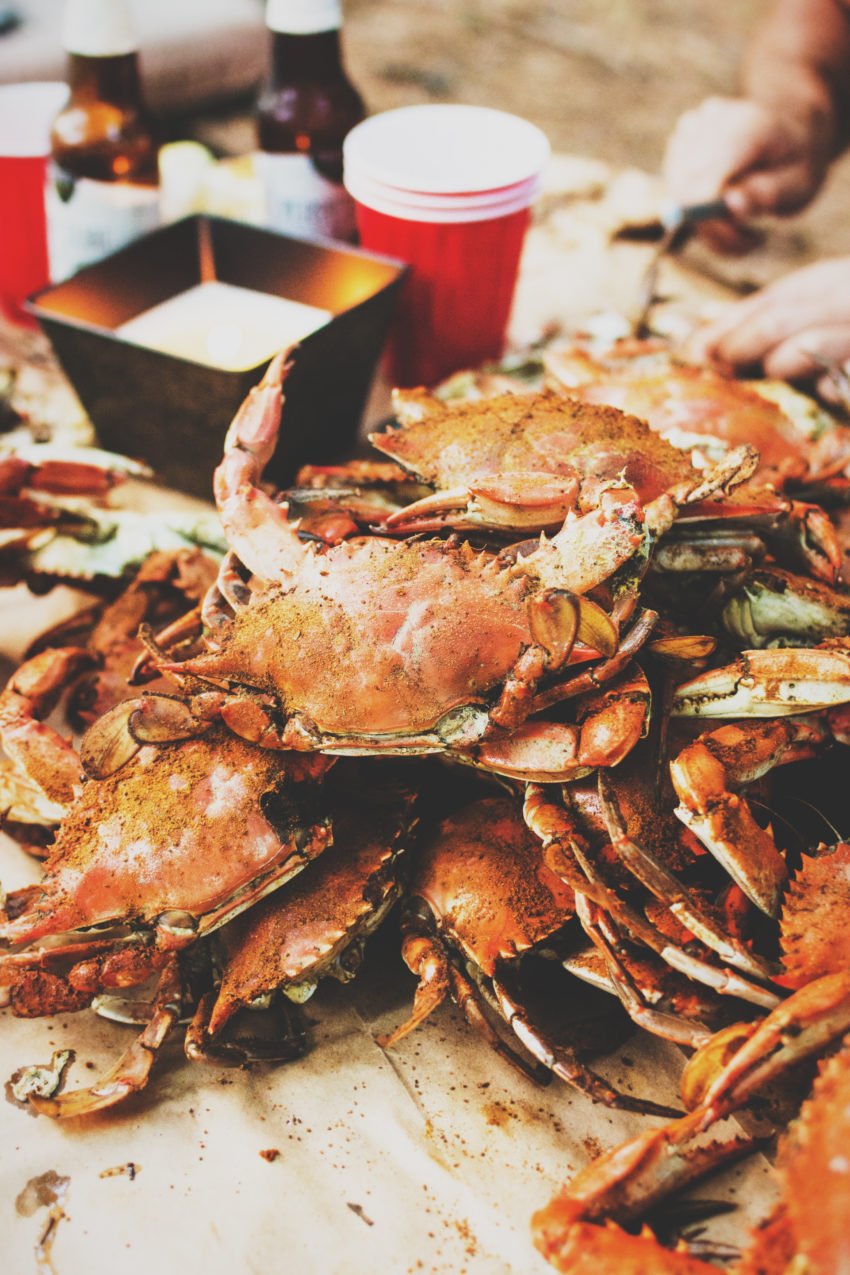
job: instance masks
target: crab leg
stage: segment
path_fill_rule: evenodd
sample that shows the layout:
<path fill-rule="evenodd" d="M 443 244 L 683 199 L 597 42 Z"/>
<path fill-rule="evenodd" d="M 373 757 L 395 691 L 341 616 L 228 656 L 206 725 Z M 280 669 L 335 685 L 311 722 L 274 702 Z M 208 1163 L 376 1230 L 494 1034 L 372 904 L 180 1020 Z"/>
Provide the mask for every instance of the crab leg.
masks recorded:
<path fill-rule="evenodd" d="M 782 889 L 787 878 L 787 867 L 770 834 L 757 824 L 746 801 L 733 790 L 751 782 L 778 765 L 813 756 L 828 738 L 821 723 L 815 718 L 796 717 L 792 719 L 729 725 L 699 737 L 670 763 L 670 773 L 680 804 L 674 813 L 696 835 L 756 906 L 772 917 L 778 914 Z"/>
<path fill-rule="evenodd" d="M 30 791 L 26 810 L 6 809 L 4 813 L 14 818 L 31 818 L 35 814 L 37 822 L 58 823 L 68 807 L 80 793 L 83 776 L 81 764 L 74 748 L 51 727 L 38 719 L 52 710 L 69 681 L 81 670 L 93 666 L 97 660 L 84 648 L 66 647 L 41 652 L 20 667 L 0 694 L 0 741 L 10 762 L 16 786 Z"/>
<path fill-rule="evenodd" d="M 610 1107 L 669 1118 L 679 1114 L 676 1110 L 664 1105 L 626 1095 L 610 1085 L 600 1076 L 581 1062 L 572 1050 L 554 1042 L 532 1021 L 525 1006 L 509 992 L 498 978 L 493 978 L 492 985 L 500 1011 L 515 1034 L 531 1055 L 557 1076 L 592 1099 Z"/>
<path fill-rule="evenodd" d="M 850 971 L 823 976 L 795 992 L 762 1021 L 706 1090 L 700 1106 L 694 1114 L 700 1114 L 700 1128 L 704 1129 L 745 1103 L 753 1092 L 803 1058 L 819 1051 L 850 1029 Z"/>
<path fill-rule="evenodd" d="M 733 664 L 704 673 L 678 687 L 675 694 L 673 710 L 676 715 L 712 717 L 773 717 L 815 711 L 847 703 L 850 699 L 850 646 L 839 639 L 833 644 L 810 648 L 791 648 L 744 651 Z"/>
<path fill-rule="evenodd" d="M 112 1069 L 92 1086 L 50 1098 L 31 1095 L 28 1102 L 37 1113 L 61 1119 L 83 1116 L 104 1110 L 121 1102 L 129 1095 L 145 1087 L 161 1047 L 179 1021 L 182 999 L 182 984 L 177 960 L 173 957 L 163 971 L 156 993 L 153 1015 L 144 1030 L 121 1057 Z"/>
<path fill-rule="evenodd" d="M 595 1245 L 611 1239 L 611 1247 L 601 1250 L 615 1260 L 622 1243 L 631 1250 L 633 1265 L 595 1265 L 594 1271 L 653 1271 L 653 1264 L 639 1265 L 653 1255 L 653 1248 L 671 1258 L 646 1237 L 627 1237 L 618 1228 L 604 1229 L 601 1241 L 593 1224 L 611 1216 L 624 1223 L 640 1216 L 674 1192 L 718 1167 L 745 1156 L 754 1146 L 754 1140 L 735 1137 L 725 1142 L 698 1145 L 702 1126 L 697 1112 L 658 1128 L 645 1132 L 599 1157 L 583 1170 L 531 1220 L 535 1245 L 558 1270 L 573 1272 L 576 1253 L 576 1235 Z M 657 1265 L 658 1271 L 680 1272 L 684 1275 L 715 1269 L 680 1254 L 681 1264 Z M 637 1239 L 637 1245 L 629 1245 L 628 1241 Z"/>
<path fill-rule="evenodd" d="M 303 558 L 305 550 L 298 538 L 296 524 L 288 522 L 288 505 L 277 503 L 258 486 L 264 467 L 273 455 L 278 438 L 284 381 L 292 366 L 287 349 L 273 359 L 260 383 L 252 389 L 231 424 L 225 439 L 224 456 L 214 476 L 214 493 L 226 537 L 238 557 L 251 573 L 267 581 L 291 575 Z"/>
<path fill-rule="evenodd" d="M 637 651 L 645 645 L 659 619 L 658 613 L 648 609 L 642 609 L 626 635 L 620 642 L 616 652 L 609 658 L 589 669 L 539 693 L 534 697 L 532 712 L 538 713 L 556 703 L 597 689 L 624 671 Z"/>
<path fill-rule="evenodd" d="M 635 940 L 652 950 L 674 969 L 724 995 L 732 995 L 771 1010 L 779 1002 L 776 995 L 731 970 L 714 966 L 676 945 L 619 898 L 618 894 L 604 883 L 595 868 L 569 814 L 564 807 L 553 802 L 537 784 L 528 784 L 523 813 L 530 829 L 542 840 L 545 863 L 572 888 L 594 902 Z"/>
<path fill-rule="evenodd" d="M 422 498 L 391 514 L 385 524 L 388 531 L 409 534 L 438 531 L 449 525 L 455 530 L 474 530 L 482 527 L 503 528 L 513 531 L 555 529 L 561 526 L 567 514 L 577 510 L 580 482 L 578 470 L 572 470 L 555 475 L 530 471 L 482 478 L 464 487 L 441 491 Z"/>
<path fill-rule="evenodd" d="M 413 1009 L 408 1019 L 391 1033 L 376 1039 L 381 1048 L 391 1048 L 421 1023 L 450 995 L 461 1010 L 470 1026 L 480 1033 L 498 1054 L 535 1083 L 547 1083 L 551 1069 L 544 1063 L 542 1068 L 531 1064 L 509 1047 L 492 1026 L 482 1008 L 477 990 L 472 982 L 453 965 L 438 938 L 428 930 L 427 923 L 415 914 L 406 920 L 402 956 L 410 969 L 419 979 Z"/>
<path fill-rule="evenodd" d="M 698 1023 L 694 1023 L 677 1015 L 657 1010 L 647 1003 L 605 932 L 602 922 L 605 913 L 582 894 L 576 894 L 576 912 L 584 931 L 603 957 L 614 994 L 618 997 L 632 1021 L 646 1030 L 665 1039 L 693 1048 L 705 1043 L 711 1036 L 709 1029 Z"/>
<path fill-rule="evenodd" d="M 717 953 L 721 960 L 757 978 L 768 979 L 778 971 L 767 961 L 750 952 L 744 945 L 724 933 L 714 918 L 700 906 L 687 889 L 665 866 L 645 849 L 631 840 L 617 800 L 613 785 L 601 770 L 598 775 L 598 787 L 601 805 L 612 847 L 642 885 L 666 906 L 673 915 L 703 943 Z"/>

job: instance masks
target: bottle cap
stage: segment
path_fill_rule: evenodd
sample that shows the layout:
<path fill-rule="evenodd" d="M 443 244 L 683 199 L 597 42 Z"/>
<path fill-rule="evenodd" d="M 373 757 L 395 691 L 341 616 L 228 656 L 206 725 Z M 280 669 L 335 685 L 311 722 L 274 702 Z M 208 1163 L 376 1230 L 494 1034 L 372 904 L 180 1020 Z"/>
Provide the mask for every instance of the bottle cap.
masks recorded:
<path fill-rule="evenodd" d="M 316 34 L 341 28 L 342 22 L 342 9 L 341 0 L 267 0 L 266 15 L 266 25 L 277 33 L 302 35 Z"/>
<path fill-rule="evenodd" d="M 129 7 L 125 0 L 66 0 L 62 32 L 63 46 L 69 53 L 95 57 L 118 56 L 138 51 L 139 44 Z"/>

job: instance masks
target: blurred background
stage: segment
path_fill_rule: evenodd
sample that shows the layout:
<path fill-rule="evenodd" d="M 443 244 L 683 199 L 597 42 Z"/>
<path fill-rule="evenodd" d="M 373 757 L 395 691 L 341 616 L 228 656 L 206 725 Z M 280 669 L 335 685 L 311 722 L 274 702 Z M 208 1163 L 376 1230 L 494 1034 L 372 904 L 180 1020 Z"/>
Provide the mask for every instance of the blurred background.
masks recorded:
<path fill-rule="evenodd" d="M 346 53 L 350 73 L 372 112 L 406 104 L 434 101 L 461 101 L 505 108 L 543 127 L 556 150 L 657 171 L 667 134 L 679 113 L 708 94 L 734 92 L 741 54 L 749 34 L 771 0 L 741 0 L 729 5 L 711 0 L 344 0 Z M 144 73 L 150 99 L 167 121 L 170 136 L 193 136 L 225 155 L 254 149 L 253 90 L 264 66 L 266 43 L 261 0 L 134 0 L 142 40 Z M 0 39 L 0 80 L 61 77 L 64 64 L 58 34 L 61 0 L 13 0 L 0 8 L 17 12 L 21 24 Z M 835 169 L 829 186 L 811 211 L 783 228 L 777 248 L 777 269 L 819 256 L 849 252 L 850 163 Z"/>

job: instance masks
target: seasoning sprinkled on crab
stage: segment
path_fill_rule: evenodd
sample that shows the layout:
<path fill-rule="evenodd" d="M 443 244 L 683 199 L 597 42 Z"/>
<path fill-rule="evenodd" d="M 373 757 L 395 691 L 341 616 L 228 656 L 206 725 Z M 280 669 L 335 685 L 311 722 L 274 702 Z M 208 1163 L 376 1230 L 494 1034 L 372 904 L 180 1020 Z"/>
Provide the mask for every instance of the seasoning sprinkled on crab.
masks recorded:
<path fill-rule="evenodd" d="M 411 1018 L 381 1042 L 390 1048 L 451 996 L 472 1026 L 477 1029 L 498 1053 L 534 1079 L 550 1071 L 598 1101 L 625 1109 L 659 1114 L 667 1108 L 620 1093 L 582 1062 L 574 1050 L 555 1038 L 535 1018 L 525 1001 L 519 976 L 522 957 L 532 953 L 557 954 L 560 933 L 576 914 L 573 891 L 542 862 L 538 842 L 525 826 L 518 804 L 509 798 L 485 798 L 445 820 L 431 840 L 422 849 L 412 869 L 403 924 L 403 957 L 419 982 Z M 536 1062 L 533 1067 L 491 1020 L 497 1015 Z"/>
<path fill-rule="evenodd" d="M 138 985 L 166 964 L 169 956 L 219 926 L 283 883 L 326 847 L 331 835 L 315 782 L 329 766 L 325 759 L 257 750 L 218 726 L 204 738 L 140 750 L 118 777 L 83 783 L 82 768 L 70 745 L 37 717 L 50 702 L 59 672 L 76 658 L 72 648 L 37 655 L 17 672 L 3 699 L 0 735 L 4 748 L 46 800 L 65 811 L 40 884 L 9 893 L 0 916 L 0 985 L 6 986 L 14 1013 L 29 1016 L 84 1006 L 103 988 Z"/>
<path fill-rule="evenodd" d="M 480 750 L 491 739 L 502 753 L 536 706 L 536 691 L 559 680 L 578 641 L 596 656 L 613 656 L 618 640 L 617 623 L 585 594 L 638 554 L 646 539 L 641 510 L 631 495 L 612 488 L 592 513 L 567 519 L 560 533 L 505 561 L 453 540 L 398 540 L 377 536 L 346 541 L 331 548 L 302 543 L 285 509 L 256 486 L 277 438 L 285 363 L 278 359 L 241 409 L 230 431 L 215 483 L 220 513 L 235 554 L 250 578 L 250 588 L 220 576 L 219 591 L 226 604 L 217 616 L 205 611 L 212 629 L 207 654 L 177 662 L 161 657 L 154 662 L 191 693 L 181 720 L 186 731 L 205 729 L 212 712 L 237 733 L 262 746 L 334 753 L 417 753 Z M 346 672 L 345 693 L 341 694 L 335 671 Z M 168 726 L 155 723 L 159 738 L 168 738 Z M 162 712 L 170 722 L 173 706 L 165 703 Z"/>
<path fill-rule="evenodd" d="M 433 494 L 386 518 L 387 529 L 408 532 L 485 527 L 526 533 L 559 527 L 567 514 L 591 512 L 614 484 L 628 489 L 642 506 L 648 526 L 659 536 L 671 526 L 678 514 L 687 518 L 687 506 L 724 493 L 750 476 L 756 467 L 757 455 L 744 445 L 724 458 L 723 465 L 701 472 L 694 469 L 687 456 L 652 431 L 643 421 L 610 407 L 579 403 L 552 392 L 529 396 L 502 395 L 479 402 L 444 403 L 423 391 L 396 391 L 394 401 L 400 423 L 370 436 L 373 444 L 435 490 Z"/>

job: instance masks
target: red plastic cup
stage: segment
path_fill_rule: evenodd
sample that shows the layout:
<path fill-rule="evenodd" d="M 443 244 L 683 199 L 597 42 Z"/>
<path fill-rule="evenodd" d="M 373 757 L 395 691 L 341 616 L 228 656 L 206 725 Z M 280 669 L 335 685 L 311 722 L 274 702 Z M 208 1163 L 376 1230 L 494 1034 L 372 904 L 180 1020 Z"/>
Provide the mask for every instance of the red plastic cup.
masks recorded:
<path fill-rule="evenodd" d="M 412 267 L 400 300 L 388 354 L 388 376 L 397 385 L 432 384 L 454 371 L 501 356 L 527 225 L 550 148 L 543 133 L 528 122 L 503 112 L 471 106 L 431 105 L 399 109 L 366 120 L 349 133 L 344 146 L 345 184 L 355 201 L 360 240 L 365 248 L 403 259 Z"/>
<path fill-rule="evenodd" d="M 50 152 L 50 130 L 53 121 L 67 99 L 68 87 L 60 82 L 33 82 L 0 86 L 0 306 L 7 317 L 30 326 L 34 323 L 22 310 L 25 298 L 49 282 L 45 209 L 46 162 Z"/>

